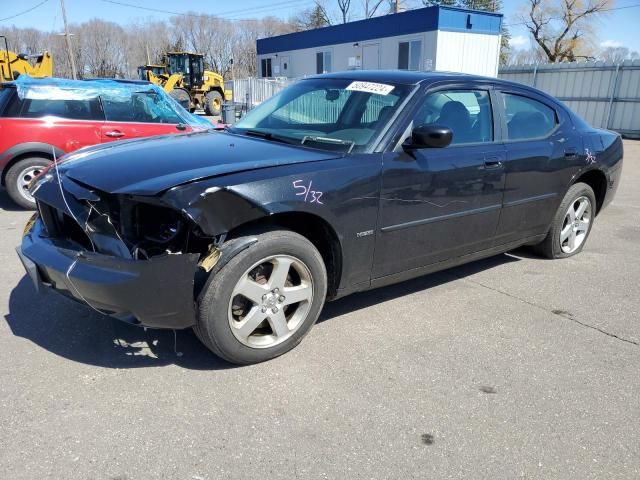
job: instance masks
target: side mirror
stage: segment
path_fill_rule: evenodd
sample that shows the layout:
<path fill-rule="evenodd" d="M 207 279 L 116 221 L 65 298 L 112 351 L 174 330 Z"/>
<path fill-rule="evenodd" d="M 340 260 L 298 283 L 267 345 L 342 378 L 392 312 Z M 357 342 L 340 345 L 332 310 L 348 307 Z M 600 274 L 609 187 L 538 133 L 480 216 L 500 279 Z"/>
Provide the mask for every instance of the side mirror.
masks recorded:
<path fill-rule="evenodd" d="M 405 145 L 405 147 L 410 149 L 429 148 L 444 148 L 451 144 L 453 137 L 453 133 L 450 128 L 442 125 L 432 124 L 427 125 L 421 125 L 413 128 L 411 135 L 411 142 Z"/>

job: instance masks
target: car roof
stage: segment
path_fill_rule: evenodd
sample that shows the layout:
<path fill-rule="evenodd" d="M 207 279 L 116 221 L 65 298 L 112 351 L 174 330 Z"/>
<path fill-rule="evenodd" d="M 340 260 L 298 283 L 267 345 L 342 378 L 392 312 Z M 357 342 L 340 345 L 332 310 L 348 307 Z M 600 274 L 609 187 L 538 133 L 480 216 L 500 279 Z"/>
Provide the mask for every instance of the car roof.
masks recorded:
<path fill-rule="evenodd" d="M 70 80 L 64 79 L 70 86 L 77 87 L 86 87 L 88 82 L 99 80 L 107 80 L 122 84 L 129 84 L 150 85 L 150 82 L 141 80 L 121 79 L 96 77 L 94 78 L 88 78 L 76 80 Z M 30 78 L 31 85 L 35 84 L 45 86 L 57 86 L 60 79 L 53 77 L 48 77 L 44 78 Z M 0 88 L 16 87 L 15 81 L 0 83 Z"/>
<path fill-rule="evenodd" d="M 434 71 L 417 71 L 395 70 L 355 70 L 317 75 L 308 78 L 331 78 L 350 79 L 362 81 L 385 82 L 397 83 L 411 85 L 415 85 L 426 81 L 431 82 L 442 80 L 462 79 L 467 80 L 489 80 L 494 81 L 498 79 L 474 75 L 454 72 Z"/>
<path fill-rule="evenodd" d="M 382 83 L 392 83 L 410 85 L 415 85 L 427 83 L 434 83 L 444 81 L 450 81 L 487 82 L 497 86 L 509 87 L 513 87 L 535 93 L 548 99 L 557 104 L 562 104 L 557 99 L 543 91 L 527 85 L 507 80 L 497 78 L 457 72 L 437 71 L 417 71 L 395 70 L 357 70 L 353 71 L 349 71 L 330 73 L 307 77 L 307 79 L 320 79 L 324 78 L 331 79 L 341 79 Z"/>
<path fill-rule="evenodd" d="M 413 85 L 424 83 L 432 83 L 442 81 L 464 81 L 475 82 L 480 81 L 489 82 L 498 85 L 511 86 L 523 88 L 540 92 L 539 90 L 523 84 L 498 78 L 457 72 L 439 71 L 417 71 L 395 70 L 356 70 L 322 74 L 311 76 L 306 78 L 313 79 L 322 78 L 349 79 L 361 81 L 382 82 L 387 82 L 400 84 Z"/>

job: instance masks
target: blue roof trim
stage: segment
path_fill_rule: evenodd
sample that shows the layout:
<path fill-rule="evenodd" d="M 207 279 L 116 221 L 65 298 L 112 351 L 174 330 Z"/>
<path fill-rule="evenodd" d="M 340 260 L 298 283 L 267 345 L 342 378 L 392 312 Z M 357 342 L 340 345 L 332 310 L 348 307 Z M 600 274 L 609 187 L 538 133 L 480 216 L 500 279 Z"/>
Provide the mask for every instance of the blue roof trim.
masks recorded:
<path fill-rule="evenodd" d="M 434 6 L 337 25 L 261 39 L 257 39 L 257 54 L 261 55 L 343 43 L 358 42 L 381 38 L 413 34 L 437 30 L 458 31 L 499 35 L 501 30 L 502 14 L 475 11 L 455 8 Z"/>

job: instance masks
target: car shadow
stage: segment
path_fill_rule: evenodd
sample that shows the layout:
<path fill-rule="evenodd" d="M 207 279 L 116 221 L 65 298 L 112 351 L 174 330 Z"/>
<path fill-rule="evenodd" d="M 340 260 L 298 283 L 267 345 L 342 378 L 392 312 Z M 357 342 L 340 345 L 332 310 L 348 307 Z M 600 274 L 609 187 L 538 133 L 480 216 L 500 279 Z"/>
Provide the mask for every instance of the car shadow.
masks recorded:
<path fill-rule="evenodd" d="M 174 331 L 146 329 L 127 324 L 96 312 L 85 306 L 52 292 L 39 295 L 26 274 L 11 292 L 9 300 L 9 311 L 5 319 L 13 334 L 26 339 L 50 352 L 73 361 L 108 368 L 143 368 L 173 365 L 196 370 L 215 370 L 235 368 L 236 366 L 218 358 L 202 345 L 190 329 Z M 514 261 L 520 261 L 516 255 L 504 254 L 379 289 L 354 294 L 327 304 L 317 322 L 322 322 L 393 299 L 421 291 Z"/>
<path fill-rule="evenodd" d="M 20 211 L 29 212 L 16 204 L 9 196 L 5 188 L 0 185 L 0 210 L 9 211 Z"/>
<path fill-rule="evenodd" d="M 479 272 L 494 268 L 507 263 L 520 261 L 520 248 L 518 250 L 504 254 L 498 255 L 420 277 L 384 287 L 353 294 L 326 304 L 317 323 L 322 322 L 393 299 L 399 298 L 436 287 L 442 284 L 461 279 Z"/>

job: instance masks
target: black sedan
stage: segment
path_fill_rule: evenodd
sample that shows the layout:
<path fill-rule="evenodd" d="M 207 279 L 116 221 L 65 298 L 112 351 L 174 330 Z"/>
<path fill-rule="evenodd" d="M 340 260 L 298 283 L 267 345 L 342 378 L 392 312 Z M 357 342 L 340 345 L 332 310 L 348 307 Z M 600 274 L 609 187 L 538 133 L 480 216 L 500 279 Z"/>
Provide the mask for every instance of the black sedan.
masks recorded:
<path fill-rule="evenodd" d="M 619 135 L 591 127 L 557 100 L 535 89 L 495 79 L 457 74 L 371 71 L 329 74 L 300 81 L 259 106 L 226 132 L 210 132 L 136 140 L 85 149 L 69 155 L 41 175 L 30 188 L 39 210 L 26 228 L 19 255 L 38 289 L 51 288 L 125 322 L 155 328 L 193 328 L 204 344 L 221 357 L 238 364 L 250 364 L 276 357 L 297 345 L 314 324 L 326 300 L 393 283 L 530 244 L 546 258 L 565 258 L 582 251 L 596 217 L 611 200 L 619 183 L 623 152 Z"/>

